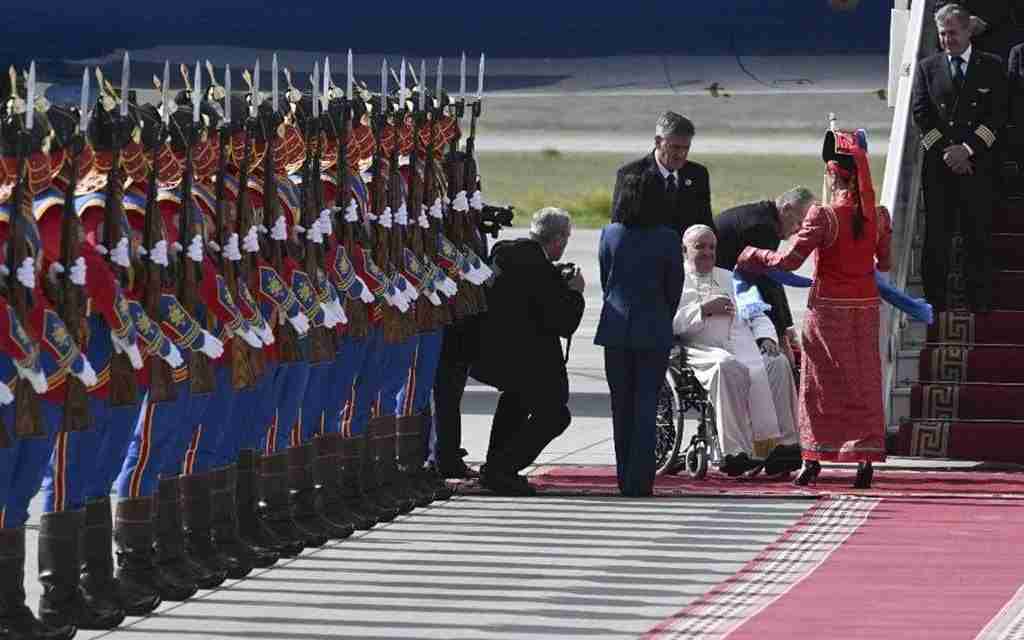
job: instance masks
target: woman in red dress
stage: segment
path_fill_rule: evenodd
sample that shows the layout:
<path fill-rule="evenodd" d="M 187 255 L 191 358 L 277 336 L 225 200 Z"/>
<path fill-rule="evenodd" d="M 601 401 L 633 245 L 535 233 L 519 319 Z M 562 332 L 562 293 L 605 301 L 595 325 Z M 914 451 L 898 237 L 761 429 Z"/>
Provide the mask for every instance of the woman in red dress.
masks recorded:
<path fill-rule="evenodd" d="M 826 174 L 833 193 L 828 204 L 812 207 L 791 247 L 777 252 L 747 247 L 737 260 L 737 270 L 756 273 L 769 269 L 797 270 L 811 254 L 815 254 L 815 273 L 802 332 L 802 372 L 800 378 L 800 437 L 804 464 L 794 483 L 805 485 L 817 478 L 821 461 L 859 463 L 855 488 L 870 488 L 873 473 L 872 462 L 885 460 L 885 427 L 879 341 L 879 298 L 874 271 L 888 272 L 890 265 L 891 220 L 886 208 L 876 207 L 864 139 L 853 132 L 827 132 L 822 156 L 827 165 Z"/>

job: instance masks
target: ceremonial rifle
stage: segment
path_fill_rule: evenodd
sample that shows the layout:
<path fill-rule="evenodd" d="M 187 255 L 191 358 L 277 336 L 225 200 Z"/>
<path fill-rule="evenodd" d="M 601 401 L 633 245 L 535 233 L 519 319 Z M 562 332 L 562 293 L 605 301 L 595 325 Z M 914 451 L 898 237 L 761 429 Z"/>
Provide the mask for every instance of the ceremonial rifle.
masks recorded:
<path fill-rule="evenodd" d="M 188 314 L 197 318 L 198 292 L 202 276 L 202 262 L 195 263 L 187 256 L 189 247 L 197 236 L 202 240 L 203 221 L 200 214 L 193 215 L 192 189 L 194 172 L 193 161 L 193 147 L 202 134 L 200 118 L 201 71 L 198 60 L 195 68 L 194 85 L 191 89 L 192 116 L 191 123 L 179 124 L 185 155 L 185 164 L 182 178 L 181 197 L 181 209 L 179 213 L 179 242 L 183 248 L 178 257 L 179 278 L 178 299 Z M 187 355 L 192 393 L 212 393 L 216 385 L 212 363 L 207 355 L 193 349 Z M 188 86 L 187 66 L 181 66 L 182 73 Z"/>
<path fill-rule="evenodd" d="M 123 59 L 120 94 L 109 110 L 97 109 L 97 117 L 104 119 L 109 131 L 111 166 L 108 174 L 105 205 L 103 242 L 110 255 L 123 240 L 128 240 L 129 255 L 131 245 L 128 236 L 128 225 L 124 210 L 124 179 L 121 159 L 122 149 L 135 134 L 135 126 L 128 116 L 129 94 L 129 59 L 126 51 Z M 127 354 L 114 352 L 111 356 L 110 366 L 109 399 L 111 406 L 127 406 L 137 404 L 139 396 L 135 372 Z M 131 275 L 128 269 L 111 261 L 110 267 L 123 288 L 131 288 Z M 104 86 L 102 74 L 96 69 L 100 86 Z"/>
<path fill-rule="evenodd" d="M 13 206 L 9 225 L 8 252 L 7 260 L 9 272 L 8 296 L 10 305 L 14 310 L 17 321 L 22 327 L 29 327 L 28 312 L 32 293 L 21 284 L 16 275 L 17 269 L 29 254 L 25 227 L 36 224 L 32 213 L 33 199 L 28 183 L 28 157 L 32 150 L 32 135 L 34 122 L 35 76 L 33 63 L 30 69 L 27 91 L 27 101 L 24 122 L 20 122 L 15 112 L 8 113 L 8 125 L 12 130 L 8 139 L 12 140 L 15 147 L 17 176 L 13 193 Z M 15 383 L 15 436 L 19 438 L 35 438 L 46 437 L 47 432 L 43 423 L 40 400 L 28 381 L 19 377 Z M 18 102 L 17 77 L 12 66 L 10 71 L 11 91 L 14 103 Z"/>
<path fill-rule="evenodd" d="M 223 117 L 219 129 L 219 150 L 218 169 L 215 187 L 215 201 L 214 220 L 216 241 L 221 247 L 219 264 L 227 289 L 233 300 L 239 301 L 238 284 L 238 275 L 235 262 L 228 258 L 226 251 L 231 235 L 230 226 L 226 220 L 225 205 L 226 184 L 228 167 L 228 156 L 231 146 L 232 125 L 231 116 L 231 84 L 230 65 L 225 68 L 225 89 L 215 85 L 211 67 L 210 99 L 214 101 L 218 99 L 218 88 L 223 95 L 224 102 Z M 230 361 L 232 385 L 235 390 L 241 390 L 252 386 L 259 375 L 252 364 L 253 352 L 263 350 L 255 349 L 243 340 L 235 339 L 232 344 Z"/>
<path fill-rule="evenodd" d="M 85 146 L 85 134 L 88 120 L 89 80 L 88 69 L 84 69 L 77 126 L 64 146 L 68 158 L 67 181 L 64 196 L 64 212 L 61 222 L 61 261 L 65 269 L 59 300 L 58 314 L 68 328 L 74 333 L 73 338 L 85 351 L 82 339 L 81 323 L 85 321 L 85 297 L 82 288 L 71 281 L 70 270 L 80 256 L 81 226 L 75 207 L 75 196 L 79 175 L 79 160 Z M 67 376 L 65 380 L 66 389 L 63 432 L 84 430 L 89 423 L 88 393 L 84 384 L 76 376 Z"/>
<path fill-rule="evenodd" d="M 278 110 L 278 73 L 276 53 L 273 58 L 272 71 L 272 96 L 271 109 L 269 113 L 262 109 L 261 123 L 267 148 L 264 155 L 263 214 L 265 223 L 270 229 L 274 226 L 279 215 L 278 191 L 275 173 L 274 146 L 278 127 L 284 120 Z M 279 321 L 280 333 L 275 337 L 278 346 L 279 360 L 286 363 L 299 361 L 303 359 L 295 329 L 287 321 Z M 270 238 L 267 244 L 268 257 L 272 267 L 284 278 L 284 260 L 287 254 L 286 240 L 281 241 Z"/>
<path fill-rule="evenodd" d="M 442 124 L 444 103 L 443 86 L 443 58 L 439 57 L 436 72 L 436 85 L 434 96 L 436 103 L 432 101 L 429 108 L 428 137 L 426 145 L 423 179 L 425 201 L 428 207 L 432 207 L 442 194 L 443 172 L 438 172 L 438 155 L 444 151 L 438 148 L 438 138 Z M 429 229 L 425 233 L 425 256 L 437 264 L 438 246 L 443 231 L 440 219 L 428 214 Z M 437 308 L 437 322 L 439 326 L 447 326 L 453 322 L 453 306 L 446 303 Z M 426 79 L 424 70 L 423 75 L 425 85 Z"/>
<path fill-rule="evenodd" d="M 403 133 L 406 127 L 405 78 L 406 80 L 405 62 L 402 58 L 396 108 L 392 114 L 393 144 L 390 155 L 388 180 L 389 200 L 394 220 L 390 235 L 390 257 L 397 279 L 401 278 L 405 271 L 405 240 L 408 224 L 400 224 L 398 214 L 404 203 L 404 182 L 399 166 Z M 399 316 L 404 340 L 416 335 L 416 301 L 410 300 L 410 309 Z M 414 284 L 410 282 L 405 286 L 415 288 Z M 408 216 L 408 206 L 406 206 L 406 219 Z"/>
<path fill-rule="evenodd" d="M 414 81 L 419 88 L 418 102 L 409 100 L 414 107 L 410 114 L 412 139 L 413 143 L 409 158 L 409 172 L 407 206 L 409 210 L 410 221 L 405 231 L 407 247 L 412 253 L 416 262 L 422 267 L 425 253 L 423 232 L 419 225 L 419 219 L 424 203 L 423 170 L 421 166 L 422 155 L 419 151 L 420 137 L 424 127 L 429 127 L 429 119 L 426 111 L 425 94 L 425 64 L 421 64 L 421 71 L 419 79 L 414 74 Z M 427 300 L 423 300 L 415 307 L 415 326 L 417 331 L 423 332 L 435 329 L 437 324 L 437 316 L 434 305 Z M 433 280 L 424 283 L 424 293 L 433 293 Z M 418 276 L 429 277 L 425 271 Z"/>
<path fill-rule="evenodd" d="M 459 193 L 465 190 L 464 183 L 465 175 L 464 156 L 459 150 L 459 136 L 457 132 L 450 144 L 446 165 L 446 171 L 448 183 L 448 196 L 453 202 Z M 477 314 L 479 310 L 479 300 L 473 286 L 460 279 L 454 307 L 454 316 L 457 321 Z M 463 218 L 463 214 L 451 207 L 444 223 L 445 235 L 461 252 L 465 242 Z M 458 124 L 465 112 L 466 57 L 463 52 L 460 69 L 460 85 L 459 98 L 450 102 L 450 112 Z"/>
<path fill-rule="evenodd" d="M 314 70 L 311 109 L 305 116 L 302 122 L 306 152 L 301 169 L 302 185 L 300 192 L 300 220 L 306 231 L 305 238 L 297 238 L 299 246 L 303 247 L 302 266 L 313 288 L 316 303 L 323 303 L 323 298 L 319 295 L 322 284 L 318 282 L 318 272 L 322 271 L 323 260 L 322 245 L 313 242 L 309 233 L 317 221 L 319 213 L 316 202 L 316 189 L 313 183 L 320 180 L 319 139 L 320 135 L 318 86 L 319 82 L 319 68 L 317 63 Z M 327 327 L 322 324 L 317 326 L 311 322 L 308 339 L 310 362 L 317 363 L 333 361 L 335 354 L 333 340 Z M 301 108 L 300 101 L 296 107 Z"/>
<path fill-rule="evenodd" d="M 143 267 L 143 287 L 142 304 L 147 316 L 154 319 L 161 317 L 160 300 L 164 290 L 167 277 L 164 266 L 153 261 L 154 246 L 161 241 L 166 241 L 162 217 L 157 205 L 158 191 L 159 158 L 169 133 L 170 104 L 168 99 L 169 83 L 169 64 L 165 62 L 162 82 L 157 82 L 161 101 L 158 120 L 152 123 L 152 134 L 143 137 L 145 143 L 149 145 L 150 167 L 147 176 L 147 184 L 142 243 L 149 253 Z M 149 375 L 150 379 L 149 398 L 151 402 L 164 402 L 176 400 L 177 396 L 174 384 L 174 374 L 169 364 L 158 356 L 154 355 L 149 359 Z"/>
<path fill-rule="evenodd" d="M 346 93 L 339 98 L 331 98 L 328 108 L 329 120 L 333 128 L 338 148 L 335 170 L 335 181 L 337 186 L 335 194 L 335 206 L 338 210 L 338 219 L 336 223 L 339 251 L 344 250 L 350 259 L 354 257 L 356 244 L 366 244 L 365 232 L 360 220 L 349 221 L 345 218 L 353 198 L 350 186 L 349 147 L 352 133 L 353 123 L 357 116 L 357 104 L 352 95 L 353 75 L 352 53 L 349 49 L 347 70 Z M 367 337 L 369 330 L 369 312 L 366 304 L 346 294 L 344 309 L 348 318 L 347 335 L 357 339 Z M 325 70 L 325 79 L 330 80 Z M 361 113 L 362 105 L 358 105 Z"/>

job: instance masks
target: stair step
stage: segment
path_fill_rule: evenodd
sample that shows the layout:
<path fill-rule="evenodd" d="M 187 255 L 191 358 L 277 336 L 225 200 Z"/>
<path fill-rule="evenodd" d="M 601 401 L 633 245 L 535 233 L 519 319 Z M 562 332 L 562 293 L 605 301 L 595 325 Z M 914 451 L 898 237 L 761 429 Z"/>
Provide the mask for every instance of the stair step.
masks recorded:
<path fill-rule="evenodd" d="M 1024 345 L 977 345 L 973 346 L 951 345 L 929 346 L 917 352 L 918 378 L 924 380 L 958 382 L 1024 383 Z M 906 355 L 901 351 L 900 364 L 914 355 L 912 350 L 906 350 Z"/>
<path fill-rule="evenodd" d="M 927 341 L 941 343 L 987 344 L 1024 344 L 1024 311 L 1005 311 L 1001 310 L 982 315 L 975 315 L 968 312 L 950 312 L 939 314 L 935 321 L 927 330 Z"/>
<path fill-rule="evenodd" d="M 1014 199 L 1004 201 L 997 206 L 993 216 L 993 233 L 1024 233 L 1024 199 Z"/>
<path fill-rule="evenodd" d="M 1024 254 L 1021 250 L 1024 246 L 1024 233 L 1000 233 L 992 235 L 992 253 L 995 269 L 1000 270 L 1024 269 Z"/>
<path fill-rule="evenodd" d="M 1024 464 L 1024 421 L 962 421 L 912 421 L 901 424 L 895 439 L 895 450 L 889 452 L 896 455 L 918 456 L 933 458 L 946 458 Z"/>
<path fill-rule="evenodd" d="M 1020 311 L 1024 310 L 1024 295 L 1020 295 L 1024 290 L 1024 271 L 1016 270 L 1000 270 L 995 273 L 994 280 L 992 304 L 994 309 Z"/>
<path fill-rule="evenodd" d="M 1024 407 L 1024 384 L 996 383 L 968 383 L 922 382 L 912 385 L 910 396 L 910 418 L 914 420 L 923 419 L 952 420 L 1016 420 L 1022 416 L 1021 407 Z"/>

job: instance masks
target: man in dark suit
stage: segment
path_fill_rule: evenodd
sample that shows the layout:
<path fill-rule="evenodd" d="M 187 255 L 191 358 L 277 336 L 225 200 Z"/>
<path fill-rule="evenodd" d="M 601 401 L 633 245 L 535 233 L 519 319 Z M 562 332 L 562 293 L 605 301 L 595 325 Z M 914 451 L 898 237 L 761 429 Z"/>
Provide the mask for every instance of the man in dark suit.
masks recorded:
<path fill-rule="evenodd" d="M 680 235 L 692 224 L 704 224 L 713 227 L 708 169 L 702 165 L 687 161 L 695 131 L 693 123 L 683 116 L 670 111 L 659 117 L 654 138 L 655 148 L 650 154 L 620 168 L 617 174 L 612 206 L 612 222 L 621 222 L 626 215 L 626 200 L 640 198 L 639 206 L 646 216 L 677 231 Z"/>
<path fill-rule="evenodd" d="M 638 497 L 651 495 L 655 476 L 655 449 L 657 396 L 663 382 L 673 341 L 672 322 L 682 292 L 683 274 L 679 237 L 669 228 L 652 222 L 641 209 L 635 209 L 620 222 L 609 224 L 602 230 L 599 251 L 603 304 L 594 343 L 604 347 L 606 375 L 610 389 L 618 483 L 622 495 Z"/>
<path fill-rule="evenodd" d="M 814 194 L 806 187 L 795 187 L 778 196 L 773 202 L 769 200 L 737 206 L 722 212 L 716 217 L 717 237 L 717 253 L 716 266 L 734 272 L 738 255 L 748 246 L 777 251 L 782 239 L 789 238 L 799 229 L 808 210 L 815 200 Z M 781 345 L 786 332 L 794 323 L 783 286 L 766 276 L 759 276 L 754 282 L 763 300 L 772 307 L 767 313 L 776 329 Z M 762 344 L 761 348 L 774 352 L 778 346 Z"/>
<path fill-rule="evenodd" d="M 533 463 L 542 450 L 570 424 L 568 377 L 561 339 L 571 337 L 581 322 L 584 306 L 584 279 L 578 270 L 564 276 L 553 263 L 562 257 L 571 233 L 571 219 L 565 210 L 547 207 L 534 214 L 529 238 L 500 241 L 493 246 L 491 263 L 496 275 L 487 293 L 488 312 L 482 321 L 479 356 L 472 369 L 472 377 L 501 391 L 493 422 L 486 463 L 481 469 L 481 484 L 501 495 L 532 495 L 535 491 L 518 473 Z"/>
<path fill-rule="evenodd" d="M 912 98 L 913 118 L 921 133 L 924 150 L 923 182 L 925 203 L 927 211 L 923 268 L 925 295 L 938 312 L 947 308 L 946 283 L 950 265 L 951 237 L 958 223 L 965 243 L 965 287 L 971 309 L 978 314 L 990 311 L 992 288 L 991 226 L 996 172 L 996 162 L 993 147 L 1007 120 L 1008 90 L 1004 65 L 997 56 L 972 48 L 969 35 L 971 14 L 961 6 L 952 4 L 940 8 L 935 15 L 942 50 L 918 62 Z"/>

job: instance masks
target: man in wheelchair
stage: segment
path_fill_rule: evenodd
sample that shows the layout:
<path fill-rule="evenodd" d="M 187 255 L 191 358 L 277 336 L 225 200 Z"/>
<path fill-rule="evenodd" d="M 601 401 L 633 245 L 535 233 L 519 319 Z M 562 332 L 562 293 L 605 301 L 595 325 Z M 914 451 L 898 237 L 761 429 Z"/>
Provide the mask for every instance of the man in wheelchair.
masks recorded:
<path fill-rule="evenodd" d="M 684 284 L 679 307 L 673 321 L 673 331 L 685 344 L 687 361 L 714 407 L 720 446 L 723 458 L 720 470 L 733 477 L 764 470 L 768 476 L 787 474 L 799 468 L 801 463 L 796 426 L 797 397 L 792 368 L 787 358 L 780 353 L 773 323 L 763 312 L 744 319 L 737 315 L 732 272 L 715 267 L 716 237 L 712 229 L 704 225 L 693 225 L 683 234 Z"/>

